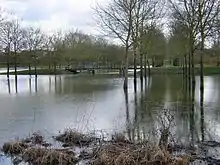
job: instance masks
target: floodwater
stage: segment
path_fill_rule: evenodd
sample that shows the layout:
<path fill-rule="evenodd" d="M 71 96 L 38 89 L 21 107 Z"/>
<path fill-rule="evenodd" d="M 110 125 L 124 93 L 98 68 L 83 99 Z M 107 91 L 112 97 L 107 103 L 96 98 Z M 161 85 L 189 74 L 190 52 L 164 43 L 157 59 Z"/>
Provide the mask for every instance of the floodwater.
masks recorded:
<path fill-rule="evenodd" d="M 205 89 L 204 92 L 204 105 L 202 113 L 200 103 L 199 77 L 196 77 L 195 99 L 193 112 L 188 105 L 186 100 L 182 76 L 178 75 L 155 75 L 146 79 L 142 86 L 138 78 L 137 92 L 134 92 L 133 77 L 129 78 L 129 86 L 127 98 L 123 90 L 123 80 L 120 76 L 82 75 L 74 75 L 40 76 L 36 79 L 33 77 L 23 75 L 18 77 L 17 92 L 14 75 L 8 81 L 5 75 L 0 75 L 0 145 L 9 140 L 12 140 L 18 137 L 22 138 L 34 132 L 39 130 L 49 136 L 55 135 L 66 128 L 74 128 L 83 131 L 101 130 L 110 133 L 117 131 L 126 133 L 130 138 L 152 136 L 157 135 L 153 130 L 160 130 L 160 119 L 164 117 L 163 113 L 164 109 L 170 112 L 174 118 L 172 120 L 172 132 L 176 139 L 181 142 L 198 141 L 202 138 L 209 140 L 213 140 L 220 141 L 220 131 L 220 76 L 206 76 L 204 80 Z M 0 163 L 5 165 L 11 163 L 4 161 Z M 161 124 L 166 126 L 169 122 Z"/>

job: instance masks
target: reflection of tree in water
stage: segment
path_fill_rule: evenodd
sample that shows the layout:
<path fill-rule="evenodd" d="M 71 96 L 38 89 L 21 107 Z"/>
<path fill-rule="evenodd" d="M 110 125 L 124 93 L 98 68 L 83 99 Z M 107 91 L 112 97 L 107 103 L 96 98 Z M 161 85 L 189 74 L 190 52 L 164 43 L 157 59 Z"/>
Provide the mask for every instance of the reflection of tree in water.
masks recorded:
<path fill-rule="evenodd" d="M 39 78 L 35 77 L 35 91 L 37 94 L 38 90 L 38 79 Z"/>
<path fill-rule="evenodd" d="M 11 92 L 10 79 L 8 78 L 7 80 L 8 90 L 9 95 Z"/>
<path fill-rule="evenodd" d="M 171 131 L 177 141 L 188 142 L 191 138 L 191 141 L 198 140 L 198 134 L 199 130 L 204 130 L 204 125 L 201 119 L 201 127 L 196 126 L 195 120 L 194 101 L 194 97 L 188 98 L 187 94 L 183 88 L 183 84 L 181 77 L 176 76 L 172 77 L 172 76 L 168 77 L 164 76 L 152 76 L 152 83 L 151 87 L 147 87 L 143 92 L 142 89 L 139 93 L 135 94 L 134 104 L 135 108 L 134 107 L 135 115 L 133 125 L 134 130 L 132 134 L 137 136 L 140 134 L 146 133 L 146 134 L 150 133 L 153 138 L 158 136 L 158 131 L 160 128 L 160 122 L 158 119 L 159 116 L 163 116 L 163 110 L 165 102 L 169 102 L 167 110 L 171 111 L 174 116 L 174 121 L 175 125 Z M 195 92 L 192 92 L 193 96 Z M 169 96 L 168 98 L 165 96 Z M 191 99 L 190 101 L 187 99 Z"/>
<path fill-rule="evenodd" d="M 30 95 L 32 93 L 32 89 L 31 76 L 29 79 L 29 89 Z"/>
<path fill-rule="evenodd" d="M 49 93 L 51 93 L 52 84 L 51 80 L 51 76 L 49 76 Z"/>
<path fill-rule="evenodd" d="M 131 129 L 130 117 L 129 108 L 129 103 L 128 99 L 129 101 L 128 95 L 128 91 L 126 88 L 124 91 L 125 100 L 125 104 L 126 116 L 126 122 L 127 132 L 129 140 L 132 140 L 133 138 L 131 132 L 132 134 Z"/>

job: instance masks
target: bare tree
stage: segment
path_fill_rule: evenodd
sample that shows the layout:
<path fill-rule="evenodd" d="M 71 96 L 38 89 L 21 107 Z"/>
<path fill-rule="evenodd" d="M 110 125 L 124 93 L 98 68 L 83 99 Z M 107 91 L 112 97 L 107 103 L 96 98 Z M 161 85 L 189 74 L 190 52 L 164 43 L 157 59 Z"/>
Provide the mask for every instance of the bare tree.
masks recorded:
<path fill-rule="evenodd" d="M 12 32 L 13 25 L 11 21 L 6 21 L 2 23 L 0 29 L 0 38 L 1 46 L 5 49 L 4 53 L 5 52 L 7 63 L 7 78 L 9 78 L 9 74 L 10 62 L 11 58 L 12 44 L 12 40 L 13 30 Z"/>
<path fill-rule="evenodd" d="M 197 5 L 197 18 L 199 25 L 199 37 L 200 51 L 201 49 L 200 56 L 200 91 L 203 96 L 204 90 L 204 84 L 203 65 L 203 56 L 205 47 L 205 43 L 206 39 L 210 36 L 210 34 L 215 27 L 216 20 L 218 19 L 220 12 L 220 4 L 219 0 L 200 0 Z M 203 97 L 200 97 L 200 104 L 204 104 L 203 103 Z M 202 108 L 203 105 L 201 105 Z"/>
<path fill-rule="evenodd" d="M 132 37 L 134 54 L 134 79 L 136 79 L 136 63 L 137 53 L 139 53 L 140 59 L 140 68 L 141 66 L 140 74 L 140 78 L 142 83 L 143 81 L 143 55 L 144 57 L 145 79 L 146 77 L 146 64 L 147 60 L 146 57 L 146 53 L 144 56 L 144 49 L 143 51 L 144 43 L 143 44 L 144 37 L 144 31 L 147 29 L 145 28 L 151 24 L 151 23 L 159 20 L 160 14 L 162 11 L 160 0 L 136 0 L 135 7 L 133 13 L 134 17 L 133 15 Z M 158 11 L 159 9 L 159 13 Z"/>
<path fill-rule="evenodd" d="M 18 52 L 22 50 L 24 47 L 24 35 L 23 31 L 24 32 L 22 28 L 19 20 L 13 20 L 11 26 L 12 24 L 12 35 L 11 37 L 12 41 L 13 57 L 14 61 L 15 77 L 16 82 L 17 80 L 17 60 Z"/>
<path fill-rule="evenodd" d="M 104 6 L 97 5 L 95 9 L 94 9 L 98 23 L 100 27 L 100 28 L 106 36 L 115 38 L 119 39 L 125 48 L 125 52 L 124 67 L 123 66 L 124 72 L 124 89 L 127 90 L 128 84 L 128 55 L 129 49 L 132 44 L 131 40 L 132 30 L 132 26 L 133 14 L 136 2 L 136 0 L 112 0 L 108 5 Z"/>
<path fill-rule="evenodd" d="M 64 40 L 63 37 L 65 36 L 63 36 L 61 31 L 56 32 L 58 33 L 53 34 L 53 35 L 50 39 L 51 44 L 52 48 L 52 59 L 54 67 L 54 71 L 55 75 L 57 71 L 57 64 L 60 63 L 61 65 L 61 61 L 62 49 L 64 44 Z"/>
<path fill-rule="evenodd" d="M 219 0 L 177 0 L 179 1 L 170 0 L 170 1 L 175 12 L 174 12 L 177 19 L 183 23 L 187 27 L 189 42 L 189 77 L 189 88 L 192 83 L 192 101 L 193 103 L 194 101 L 195 89 L 195 85 L 194 62 L 194 58 L 195 50 L 199 50 L 200 56 L 200 100 L 201 116 L 204 116 L 203 111 L 203 99 L 204 87 L 203 64 L 203 55 L 205 51 L 205 43 L 208 38 L 215 27 L 215 25 L 216 21 L 219 16 L 220 4 Z M 191 71 L 190 66 L 192 66 L 192 70 Z M 204 140 L 204 137 L 202 137 L 202 140 Z M 191 83 L 191 76 L 192 77 L 192 81 Z M 194 105 L 192 104 L 192 108 Z"/>
<path fill-rule="evenodd" d="M 50 72 L 51 70 L 51 60 L 53 48 L 53 37 L 51 36 L 49 36 L 45 34 L 43 34 L 43 49 L 46 50 L 46 55 L 47 59 L 46 57 L 46 63 L 48 64 L 48 68 Z"/>
<path fill-rule="evenodd" d="M 210 34 L 215 27 L 216 20 L 218 19 L 220 12 L 220 4 L 219 0 L 200 0 L 198 3 L 197 17 L 199 25 L 199 37 L 200 41 L 199 41 L 201 53 L 200 51 L 200 103 L 201 117 L 201 121 L 205 120 L 204 119 L 204 111 L 203 107 L 204 97 L 204 82 L 203 63 L 203 56 L 205 48 L 205 43 L 206 39 L 210 36 Z M 204 141 L 204 134 L 202 134 L 202 141 Z"/>
<path fill-rule="evenodd" d="M 198 24 L 196 13 L 197 15 L 196 7 L 197 9 L 197 2 L 195 2 L 199 0 L 189 0 L 191 1 L 185 0 L 179 0 L 177 1 L 173 0 L 169 0 L 173 11 L 172 15 L 172 19 L 174 20 L 185 27 L 186 37 L 187 35 L 188 41 L 188 46 L 185 46 L 189 49 L 187 50 L 188 54 L 188 87 L 191 92 L 191 88 L 193 88 L 194 90 L 195 85 L 194 56 L 195 56 L 196 46 L 198 42 L 198 34 L 199 22 Z"/>
<path fill-rule="evenodd" d="M 34 29 L 33 27 L 28 27 L 30 28 L 25 29 L 25 40 L 28 51 L 29 55 L 28 53 L 29 58 L 28 62 L 29 70 L 29 74 L 31 74 L 31 65 L 32 59 L 34 59 L 35 77 L 37 77 L 37 57 L 36 52 L 40 50 L 42 46 L 43 36 L 40 29 L 38 28 Z"/>

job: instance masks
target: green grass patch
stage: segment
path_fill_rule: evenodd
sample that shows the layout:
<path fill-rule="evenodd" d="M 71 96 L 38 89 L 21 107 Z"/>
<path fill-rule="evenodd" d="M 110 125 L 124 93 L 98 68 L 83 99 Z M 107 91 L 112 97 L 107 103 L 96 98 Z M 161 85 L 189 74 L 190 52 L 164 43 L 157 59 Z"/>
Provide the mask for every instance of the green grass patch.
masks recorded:
<path fill-rule="evenodd" d="M 203 71 L 204 75 L 219 74 L 220 74 L 220 67 L 204 67 Z M 196 75 L 197 74 L 200 74 L 200 69 L 198 66 L 195 70 Z"/>

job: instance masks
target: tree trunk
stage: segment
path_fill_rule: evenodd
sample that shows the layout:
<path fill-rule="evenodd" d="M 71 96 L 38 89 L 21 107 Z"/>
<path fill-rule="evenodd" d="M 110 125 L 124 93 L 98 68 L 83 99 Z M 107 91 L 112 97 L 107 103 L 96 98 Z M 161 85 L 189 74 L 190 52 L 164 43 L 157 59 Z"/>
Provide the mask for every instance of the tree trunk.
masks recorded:
<path fill-rule="evenodd" d="M 17 54 L 16 49 L 15 51 L 14 54 L 15 52 L 14 57 L 14 63 L 15 77 L 15 84 L 16 94 L 18 92 L 17 83 L 17 56 L 16 58 Z"/>
<path fill-rule="evenodd" d="M 149 60 L 147 59 L 148 72 L 148 73 L 149 78 L 151 74 L 151 70 Z"/>
<path fill-rule="evenodd" d="M 184 70 L 184 74 L 186 79 L 187 79 L 187 54 L 185 54 L 184 57 L 184 65 L 185 63 L 184 68 L 185 66 Z"/>
<path fill-rule="evenodd" d="M 191 90 L 191 56 L 189 52 L 188 57 L 188 89 L 190 93 Z"/>
<path fill-rule="evenodd" d="M 51 52 L 49 52 L 49 70 L 51 73 Z"/>
<path fill-rule="evenodd" d="M 125 62 L 124 77 L 124 90 L 127 90 L 128 88 L 128 51 L 129 47 L 130 46 L 126 45 L 125 56 Z"/>
<path fill-rule="evenodd" d="M 148 55 L 144 54 L 144 73 L 145 81 L 146 83 L 147 75 L 147 56 Z"/>
<path fill-rule="evenodd" d="M 18 53 L 15 53 L 14 62 L 14 64 L 15 76 L 17 76 L 17 59 L 16 54 Z"/>
<path fill-rule="evenodd" d="M 56 76 L 56 72 L 57 70 L 56 69 L 57 65 L 55 61 L 54 66 L 54 73 Z"/>
<path fill-rule="evenodd" d="M 193 52 L 191 56 L 192 60 L 191 62 L 192 68 L 191 67 L 192 81 L 192 89 L 195 89 L 196 82 L 195 79 L 195 75 L 194 62 L 194 54 Z"/>
<path fill-rule="evenodd" d="M 128 138 L 131 142 L 132 137 L 131 139 L 131 125 L 130 120 L 129 105 L 128 91 L 127 87 L 124 91 L 125 96 L 125 100 L 126 114 L 126 124 L 127 130 Z"/>
<path fill-rule="evenodd" d="M 185 86 L 186 88 L 184 89 L 187 89 L 187 86 L 188 82 L 187 84 L 188 80 L 187 72 L 188 70 L 188 65 L 187 61 L 188 63 L 187 58 L 187 54 L 184 55 L 184 59 L 185 63 L 184 61 L 185 65 L 185 71 L 184 75 L 185 79 L 184 80 Z"/>
<path fill-rule="evenodd" d="M 195 138 L 194 140 L 195 126 L 195 117 L 194 119 L 195 113 L 195 104 L 194 106 L 195 102 L 195 85 L 192 89 L 192 95 L 190 97 L 191 101 L 190 102 L 191 106 L 190 119 L 190 130 L 191 134 L 190 132 L 191 136 L 191 140 L 193 146 L 194 144 L 194 142 Z"/>
<path fill-rule="evenodd" d="M 204 91 L 204 83 L 203 70 L 203 56 L 201 52 L 200 59 L 200 91 L 203 95 Z M 203 48 L 201 50 L 203 53 Z M 205 40 L 201 41 L 204 42 L 204 41 Z M 201 100 L 202 102 L 204 101 L 202 100 Z M 202 96 L 201 99 L 203 98 Z"/>
<path fill-rule="evenodd" d="M 137 55 L 136 48 L 134 48 L 134 89 L 136 92 L 137 88 Z"/>
<path fill-rule="evenodd" d="M 9 58 L 10 55 L 10 52 L 8 50 L 7 61 L 7 77 L 9 80 L 9 71 L 10 67 L 9 60 L 10 56 Z"/>
<path fill-rule="evenodd" d="M 184 82 L 185 76 L 185 55 L 182 61 L 182 68 L 183 80 Z"/>
<path fill-rule="evenodd" d="M 134 123 L 135 127 L 139 128 L 138 127 L 139 123 L 138 122 L 138 104 L 137 93 L 135 90 L 134 95 L 134 107 L 135 105 L 134 110 L 135 114 L 134 115 Z M 137 134 L 137 137 L 139 141 L 140 139 L 140 134 L 138 130 L 137 131 L 138 136 Z M 133 128 L 133 133 L 134 131 L 133 135 L 133 138 L 135 138 L 135 128 Z"/>
<path fill-rule="evenodd" d="M 143 82 L 143 54 L 141 52 L 140 57 L 140 78 L 142 84 Z"/>
<path fill-rule="evenodd" d="M 205 121 L 204 116 L 204 108 L 203 103 L 204 97 L 203 99 L 204 95 L 203 93 L 200 93 L 200 117 L 201 117 L 200 121 L 201 125 L 201 137 L 202 139 L 200 140 L 204 141 L 205 139 L 205 131 L 204 126 L 205 128 L 204 123 L 204 119 Z"/>
<path fill-rule="evenodd" d="M 36 65 L 37 61 L 36 63 L 37 59 L 35 51 L 34 54 L 34 66 L 35 74 L 35 78 L 37 78 L 37 67 Z"/>
<path fill-rule="evenodd" d="M 31 77 L 31 65 L 29 61 L 28 66 L 29 70 L 29 74 Z"/>
<path fill-rule="evenodd" d="M 205 39 L 203 31 L 201 34 L 202 39 L 201 43 L 201 47 L 200 62 L 200 103 L 201 119 L 201 125 L 202 137 L 202 141 L 204 141 L 204 106 L 203 108 L 204 104 L 203 106 L 204 102 L 204 81 L 203 66 L 203 57 L 204 45 Z"/>
<path fill-rule="evenodd" d="M 194 60 L 194 42 L 192 38 L 191 36 L 191 38 L 190 41 L 191 39 L 190 48 L 191 46 L 190 51 L 191 59 L 191 63 L 192 69 L 191 67 L 191 72 L 192 78 L 191 76 L 192 80 L 192 88 L 194 91 L 196 83 L 195 80 L 195 75 Z M 193 95 L 192 97 L 194 97 Z"/>

